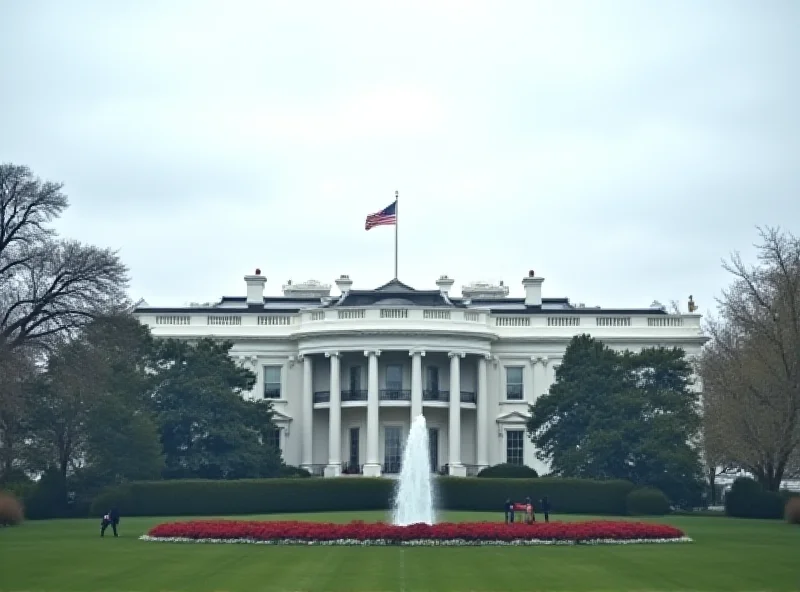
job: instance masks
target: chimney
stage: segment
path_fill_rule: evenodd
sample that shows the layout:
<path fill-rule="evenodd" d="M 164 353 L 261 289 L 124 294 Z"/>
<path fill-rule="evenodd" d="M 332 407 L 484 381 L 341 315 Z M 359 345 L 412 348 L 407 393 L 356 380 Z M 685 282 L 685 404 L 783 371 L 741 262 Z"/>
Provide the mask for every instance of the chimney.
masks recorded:
<path fill-rule="evenodd" d="M 436 284 L 440 291 L 444 296 L 449 296 L 449 292 L 454 284 L 454 280 L 450 279 L 446 275 L 442 275 L 437 281 Z"/>
<path fill-rule="evenodd" d="M 247 291 L 246 302 L 248 306 L 256 305 L 263 306 L 264 288 L 267 278 L 261 275 L 261 269 L 256 269 L 254 275 L 247 275 L 244 277 L 247 287 Z"/>
<path fill-rule="evenodd" d="M 534 270 L 530 270 L 527 277 L 523 279 L 523 286 L 525 289 L 525 306 L 541 306 L 542 302 L 542 285 L 545 278 L 537 277 L 536 278 Z"/>
<path fill-rule="evenodd" d="M 350 291 L 353 282 L 348 275 L 342 274 L 335 282 L 342 295 L 344 295 Z"/>

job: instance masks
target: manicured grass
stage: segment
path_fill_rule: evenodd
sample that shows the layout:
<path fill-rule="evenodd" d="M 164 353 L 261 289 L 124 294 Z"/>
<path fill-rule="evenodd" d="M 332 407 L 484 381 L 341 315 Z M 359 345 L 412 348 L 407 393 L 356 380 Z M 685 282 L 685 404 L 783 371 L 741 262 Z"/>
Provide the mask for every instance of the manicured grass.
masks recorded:
<path fill-rule="evenodd" d="M 323 591 L 361 592 L 396 591 L 414 592 L 543 590 L 562 591 L 601 590 L 800 590 L 800 529 L 777 521 L 749 521 L 724 518 L 681 516 L 653 520 L 678 526 L 696 541 L 689 544 L 513 548 L 273 547 L 254 545 L 212 545 L 141 542 L 137 537 L 166 518 L 123 518 L 120 538 L 99 538 L 98 520 L 74 520 L 29 522 L 18 528 L 0 529 L 0 591 L 78 592 L 111 591 Z M 248 518 L 312 520 L 336 522 L 386 519 L 382 512 L 278 515 Z M 499 514 L 448 512 L 441 518 L 450 521 L 499 520 Z M 559 519 L 583 520 L 588 518 L 572 516 Z"/>

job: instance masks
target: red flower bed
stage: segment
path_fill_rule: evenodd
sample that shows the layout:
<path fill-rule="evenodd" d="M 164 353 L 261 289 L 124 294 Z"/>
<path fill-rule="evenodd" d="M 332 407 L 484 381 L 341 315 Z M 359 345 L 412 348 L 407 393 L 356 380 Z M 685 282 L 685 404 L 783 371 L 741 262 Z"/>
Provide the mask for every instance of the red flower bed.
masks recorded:
<path fill-rule="evenodd" d="M 415 540 L 422 544 L 440 544 L 447 541 L 460 541 L 464 544 L 477 544 L 481 541 L 511 544 L 515 541 L 560 542 L 576 543 L 597 541 L 614 542 L 669 542 L 674 539 L 687 540 L 682 530 L 666 525 L 627 521 L 558 522 L 526 524 L 522 523 L 507 524 L 494 522 L 420 524 L 403 527 L 382 523 L 353 522 L 341 524 L 294 521 L 252 521 L 204 520 L 160 524 L 151 529 L 145 539 L 155 540 L 226 542 L 225 541 L 278 543 L 357 544 L 371 541 L 383 544 L 407 544 Z"/>

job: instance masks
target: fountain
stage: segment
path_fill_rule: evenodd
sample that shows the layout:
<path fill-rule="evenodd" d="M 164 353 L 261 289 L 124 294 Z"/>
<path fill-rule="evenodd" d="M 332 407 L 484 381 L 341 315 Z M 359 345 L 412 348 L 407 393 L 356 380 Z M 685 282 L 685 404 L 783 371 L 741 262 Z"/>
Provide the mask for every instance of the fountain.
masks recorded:
<path fill-rule="evenodd" d="M 403 456 L 401 471 L 396 492 L 393 510 L 393 524 L 403 526 L 420 523 L 435 524 L 433 483 L 431 473 L 428 434 L 425 417 L 420 414 L 412 423 Z"/>

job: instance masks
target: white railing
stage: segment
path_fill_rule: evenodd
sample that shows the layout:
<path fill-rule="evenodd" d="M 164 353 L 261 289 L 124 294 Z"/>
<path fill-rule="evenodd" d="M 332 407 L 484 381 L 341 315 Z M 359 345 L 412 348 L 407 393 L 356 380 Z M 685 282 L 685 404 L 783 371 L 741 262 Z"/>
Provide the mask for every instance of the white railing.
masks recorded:
<path fill-rule="evenodd" d="M 409 313 L 408 309 L 380 309 L 380 318 L 385 319 L 407 319 Z"/>
<path fill-rule="evenodd" d="M 191 324 L 191 316 L 187 315 L 174 315 L 162 316 L 160 315 L 155 317 L 155 323 L 158 325 L 187 325 Z"/>
<path fill-rule="evenodd" d="M 647 319 L 648 325 L 650 327 L 680 327 L 684 326 L 684 319 L 681 317 L 676 317 L 671 316 L 667 317 L 651 317 Z"/>
<path fill-rule="evenodd" d="M 346 309 L 344 310 L 338 310 L 337 315 L 338 319 L 365 319 L 365 309 Z"/>
<path fill-rule="evenodd" d="M 580 326 L 580 317 L 576 316 L 559 316 L 555 317 L 547 317 L 547 326 L 554 327 L 571 327 Z"/>
<path fill-rule="evenodd" d="M 433 327 L 451 327 L 455 330 L 469 332 L 496 332 L 501 336 L 537 331 L 545 335 L 569 336 L 582 331 L 591 331 L 600 333 L 625 331 L 630 334 L 649 331 L 656 335 L 701 335 L 700 315 L 609 314 L 604 316 L 594 311 L 542 314 L 491 314 L 486 310 L 403 308 L 337 308 L 304 310 L 298 313 L 279 312 L 250 314 L 243 312 L 221 311 L 217 314 L 206 311 L 195 313 L 147 314 L 146 309 L 136 314 L 142 321 L 154 327 L 164 327 L 160 332 L 168 334 L 202 335 L 207 327 L 214 327 L 214 334 L 229 332 L 231 336 L 269 331 L 288 335 L 296 331 L 326 331 L 339 324 L 349 329 L 364 326 L 379 330 L 383 326 L 410 327 L 423 331 L 428 323 Z"/>
<path fill-rule="evenodd" d="M 499 327 L 527 327 L 531 326 L 531 316 L 500 316 L 495 318 L 495 325 Z"/>
<path fill-rule="evenodd" d="M 242 315 L 209 315 L 207 318 L 207 325 L 229 325 L 238 326 L 242 324 Z"/>
<path fill-rule="evenodd" d="M 423 310 L 423 319 L 440 320 L 450 320 L 451 316 L 449 310 Z"/>
<path fill-rule="evenodd" d="M 627 327 L 631 326 L 631 317 L 596 317 L 596 326 L 601 327 Z"/>
<path fill-rule="evenodd" d="M 260 315 L 258 318 L 258 325 L 269 326 L 284 326 L 292 324 L 293 316 L 291 315 Z"/>

